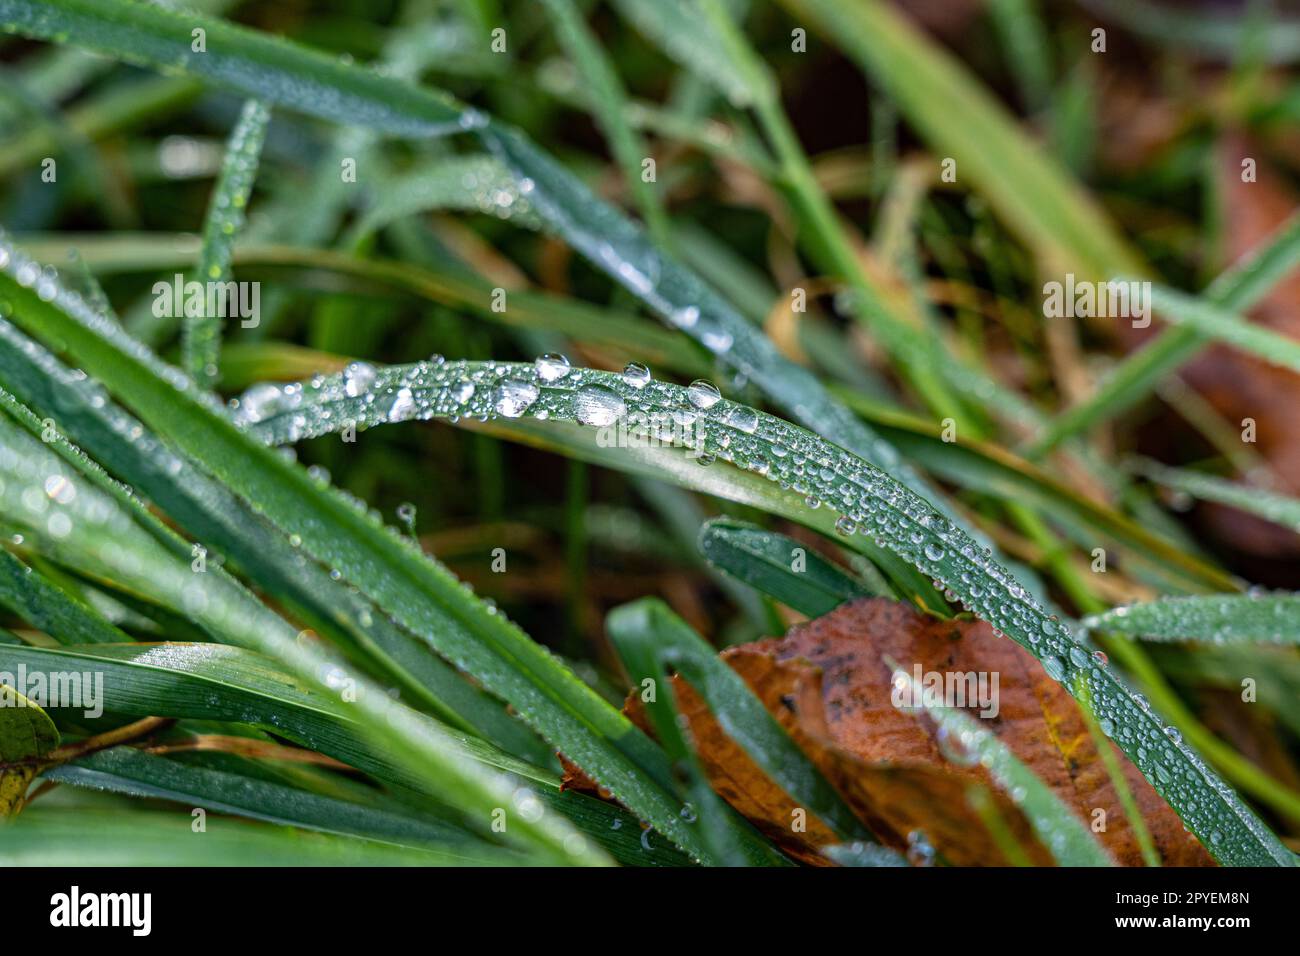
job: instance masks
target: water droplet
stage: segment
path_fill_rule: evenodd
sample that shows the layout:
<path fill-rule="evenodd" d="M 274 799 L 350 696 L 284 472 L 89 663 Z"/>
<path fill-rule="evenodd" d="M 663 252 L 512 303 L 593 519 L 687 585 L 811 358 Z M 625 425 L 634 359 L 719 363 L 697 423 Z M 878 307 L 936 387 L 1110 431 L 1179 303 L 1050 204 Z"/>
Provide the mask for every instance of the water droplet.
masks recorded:
<path fill-rule="evenodd" d="M 547 383 L 559 380 L 570 372 L 570 362 L 566 356 L 556 353 L 548 353 L 538 357 L 535 361 L 535 368 L 540 380 Z"/>
<path fill-rule="evenodd" d="M 345 393 L 350 397 L 358 397 L 367 391 L 373 383 L 376 377 L 376 372 L 374 367 L 364 362 L 351 362 L 344 368 L 343 379 Z"/>
<path fill-rule="evenodd" d="M 940 561 L 945 555 L 944 549 L 934 542 L 928 542 L 924 547 L 924 553 L 926 558 L 931 561 Z"/>
<path fill-rule="evenodd" d="M 634 362 L 629 364 L 623 369 L 622 378 L 625 384 L 636 389 L 643 389 L 651 380 L 651 373 L 649 368 L 642 364 Z"/>
<path fill-rule="evenodd" d="M 605 387 L 596 385 L 588 385 L 579 390 L 574 396 L 574 413 L 579 422 L 599 427 L 610 425 L 626 413 L 625 401 L 615 392 Z"/>
<path fill-rule="evenodd" d="M 493 406 L 498 413 L 508 418 L 519 418 L 537 400 L 539 393 L 538 387 L 531 383 L 515 379 L 503 381 L 495 390 Z"/>
<path fill-rule="evenodd" d="M 754 433 L 758 423 L 757 413 L 746 405 L 736 405 L 728 413 L 725 420 L 729 426 L 746 433 Z"/>
<path fill-rule="evenodd" d="M 700 379 L 692 382 L 688 389 L 688 397 L 692 404 L 699 409 L 707 410 L 717 403 L 721 398 L 720 392 L 716 386 L 705 380 Z"/>

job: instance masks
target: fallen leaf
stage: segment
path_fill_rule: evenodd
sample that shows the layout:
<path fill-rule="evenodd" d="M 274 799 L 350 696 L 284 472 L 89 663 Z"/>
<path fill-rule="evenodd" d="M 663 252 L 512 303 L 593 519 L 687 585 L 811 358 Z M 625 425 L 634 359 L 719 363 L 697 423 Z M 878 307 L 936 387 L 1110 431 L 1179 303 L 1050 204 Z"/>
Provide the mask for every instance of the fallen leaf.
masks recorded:
<path fill-rule="evenodd" d="M 997 715 L 980 719 L 978 703 L 967 710 L 981 720 L 1089 826 L 1097 809 L 1105 811 L 1105 829 L 1096 836 L 1120 865 L 1141 865 L 1139 846 L 1078 704 L 1027 652 L 982 621 L 932 619 L 903 604 L 874 597 L 856 601 L 818 619 L 793 627 L 785 636 L 730 648 L 720 655 L 744 679 L 860 817 L 885 844 L 906 851 L 911 833 L 921 832 L 943 861 L 955 865 L 1005 865 L 1008 861 L 970 802 L 972 787 L 983 787 L 1015 840 L 1035 865 L 1052 862 L 1021 812 L 981 766 L 966 766 L 952 747 L 939 739 L 932 721 L 893 704 L 891 658 L 910 673 L 916 664 L 924 672 L 998 674 Z M 792 829 L 798 807 L 726 735 L 690 686 L 674 677 L 678 701 L 708 777 L 717 792 L 790 855 L 805 862 L 826 864 L 818 849 L 838 841 L 834 834 L 809 812 L 804 833 Z M 1136 768 L 1110 744 L 1165 865 L 1213 865 L 1208 854 Z M 592 782 L 571 771 L 565 785 L 591 790 Z M 643 726 L 638 698 L 633 694 L 624 709 Z"/>
<path fill-rule="evenodd" d="M 59 732 L 44 710 L 6 684 L 0 684 L 0 818 L 17 814 L 22 808 L 28 786 L 37 773 L 39 759 L 55 747 L 59 741 Z"/>

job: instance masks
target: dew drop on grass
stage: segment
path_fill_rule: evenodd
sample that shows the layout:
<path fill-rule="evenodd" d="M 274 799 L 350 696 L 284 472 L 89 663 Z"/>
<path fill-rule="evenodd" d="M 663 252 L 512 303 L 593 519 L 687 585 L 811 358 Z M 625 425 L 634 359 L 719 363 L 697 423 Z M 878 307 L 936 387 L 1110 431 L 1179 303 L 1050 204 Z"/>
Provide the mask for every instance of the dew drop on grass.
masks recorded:
<path fill-rule="evenodd" d="M 713 383 L 700 379 L 691 383 L 688 390 L 688 397 L 691 403 L 696 407 L 703 410 L 707 410 L 717 403 L 721 398 L 720 391 Z"/>
<path fill-rule="evenodd" d="M 345 393 L 350 397 L 358 397 L 365 393 L 375 381 L 377 371 L 370 364 L 363 362 L 351 362 L 344 368 L 343 378 Z"/>
<path fill-rule="evenodd" d="M 493 396 L 493 406 L 498 413 L 507 418 L 520 418 L 539 397 L 539 389 L 531 383 L 516 379 L 503 381 L 496 389 Z"/>
<path fill-rule="evenodd" d="M 725 420 L 727 425 L 748 434 L 755 432 L 758 422 L 757 413 L 747 406 L 737 405 L 728 412 Z"/>
<path fill-rule="evenodd" d="M 651 373 L 649 368 L 642 364 L 634 362 L 627 364 L 622 373 L 622 379 L 625 384 L 638 390 L 644 388 L 651 380 Z"/>
<path fill-rule="evenodd" d="M 601 427 L 612 424 L 625 414 L 626 406 L 623 398 L 609 388 L 597 385 L 586 385 L 574 395 L 573 402 L 575 416 L 580 423 Z"/>
<path fill-rule="evenodd" d="M 251 387 L 240 397 L 237 417 L 240 422 L 250 424 L 258 422 L 282 410 L 285 395 L 279 386 L 271 383 L 261 383 Z"/>
<path fill-rule="evenodd" d="M 404 420 L 414 413 L 416 406 L 413 394 L 409 388 L 403 387 L 397 393 L 388 411 L 388 419 L 393 422 Z"/>
<path fill-rule="evenodd" d="M 548 383 L 556 381 L 566 376 L 570 370 L 570 363 L 567 357 L 557 353 L 548 353 L 538 357 L 535 361 L 535 366 L 539 379 L 543 382 Z"/>

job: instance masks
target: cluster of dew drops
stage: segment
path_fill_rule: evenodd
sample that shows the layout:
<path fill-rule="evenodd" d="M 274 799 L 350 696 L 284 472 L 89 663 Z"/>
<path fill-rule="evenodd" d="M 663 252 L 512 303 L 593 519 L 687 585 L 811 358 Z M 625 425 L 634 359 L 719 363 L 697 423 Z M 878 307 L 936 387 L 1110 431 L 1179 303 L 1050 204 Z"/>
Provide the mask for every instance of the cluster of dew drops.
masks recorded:
<path fill-rule="evenodd" d="M 1184 747 L 1177 729 L 1163 726 L 1142 695 L 1125 693 L 1103 677 L 1108 664 L 1105 654 L 1089 645 L 1085 634 L 1048 615 L 993 557 L 930 506 L 857 457 L 783 421 L 725 399 L 714 384 L 700 379 L 685 388 L 655 380 L 646 366 L 632 362 L 619 374 L 572 367 L 564 355 L 546 354 L 531 363 L 448 361 L 439 356 L 412 365 L 381 368 L 353 361 L 340 374 L 287 385 L 259 384 L 231 403 L 233 421 L 272 444 L 286 444 L 343 428 L 416 419 L 551 419 L 605 428 L 635 418 L 661 439 L 686 444 L 704 466 L 719 458 L 800 494 L 809 508 L 828 506 L 840 514 L 834 528 L 844 536 L 862 533 L 932 575 L 945 596 L 1000 628 L 1024 635 L 1050 676 L 1067 687 L 1077 678 L 1088 684 L 1091 705 L 1103 732 L 1117 740 L 1165 791 L 1218 780 Z M 1131 720 L 1139 709 L 1147 719 Z"/>

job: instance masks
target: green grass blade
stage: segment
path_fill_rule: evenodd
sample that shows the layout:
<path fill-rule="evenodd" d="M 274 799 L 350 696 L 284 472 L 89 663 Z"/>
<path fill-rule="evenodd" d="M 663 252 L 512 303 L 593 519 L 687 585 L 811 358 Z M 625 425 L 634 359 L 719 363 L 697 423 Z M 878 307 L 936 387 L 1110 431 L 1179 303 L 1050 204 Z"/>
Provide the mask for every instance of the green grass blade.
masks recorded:
<path fill-rule="evenodd" d="M 447 724 L 476 732 L 513 753 L 541 762 L 549 757 L 539 740 L 492 699 L 466 682 L 437 656 L 318 564 L 302 561 L 300 551 L 240 499 L 146 429 L 143 424 L 116 405 L 97 384 L 74 373 L 8 323 L 0 319 L 0 382 L 20 395 L 31 406 L 57 418 L 60 427 L 86 451 L 158 505 L 208 549 L 229 556 L 267 592 L 289 603 L 321 634 L 338 637 L 370 652 L 426 707 Z M 87 636 L 70 643 L 87 643 L 94 639 Z M 122 642 L 125 635 L 105 639 Z"/>
<path fill-rule="evenodd" d="M 959 744 L 961 752 L 986 769 L 1025 815 L 1040 840 L 1060 866 L 1114 866 L 1113 861 L 1084 823 L 1075 816 L 1059 797 L 1006 747 L 993 732 L 983 728 L 960 709 L 924 702 L 920 708 L 935 721 L 940 731 Z M 908 689 L 909 699 L 922 700 L 927 696 L 914 683 L 911 676 L 893 660 L 886 656 L 886 662 L 894 671 L 893 681 Z"/>
<path fill-rule="evenodd" d="M 245 104 L 230 137 L 219 176 L 210 201 L 203 229 L 203 244 L 199 261 L 198 279 L 207 289 L 229 282 L 232 249 L 244 222 L 247 203 L 257 171 L 270 112 L 266 105 L 256 100 L 249 100 Z M 221 308 L 212 312 L 184 316 L 182 342 L 183 368 L 203 386 L 212 387 L 218 378 L 219 356 L 224 321 Z"/>
<path fill-rule="evenodd" d="M 1108 218 L 1043 149 L 1025 134 L 1003 108 L 957 60 L 925 36 L 891 5 L 875 0 L 784 0 L 785 5 L 815 24 L 881 84 L 937 155 L 956 159 L 958 182 L 973 184 L 1024 243 L 1058 269 L 1067 269 L 1098 280 L 1121 274 L 1143 274 L 1143 263 Z"/>
<path fill-rule="evenodd" d="M 654 183 L 644 178 L 642 164 L 649 155 L 639 135 L 628 120 L 630 105 L 621 81 L 572 0 L 544 0 L 544 6 L 569 57 L 578 70 L 593 104 L 596 116 L 650 233 L 661 243 L 669 240 L 669 224 Z"/>
<path fill-rule="evenodd" d="M 609 633 L 626 665 L 634 687 L 640 687 L 649 657 L 657 658 L 681 675 L 700 695 L 724 731 L 743 748 L 748 756 L 799 806 L 812 811 L 842 838 L 867 837 L 869 833 L 825 778 L 738 675 L 718 657 L 717 652 L 659 599 L 647 598 L 614 609 L 608 619 Z M 661 710 L 655 726 L 664 726 L 667 712 Z M 665 697 L 669 692 L 666 685 L 656 693 Z M 659 701 L 646 707 L 653 715 Z"/>
<path fill-rule="evenodd" d="M 302 551 L 355 585 L 406 629 L 432 644 L 439 653 L 514 707 L 528 724 L 591 774 L 626 805 L 695 856 L 694 835 L 681 824 L 679 803 L 665 790 L 669 774 L 661 751 L 626 719 L 543 648 L 467 590 L 447 570 L 341 497 L 327 493 L 303 470 L 239 432 L 179 373 L 167 367 L 56 284 L 49 302 L 14 278 L 27 276 L 32 263 L 15 250 L 9 253 L 9 273 L 0 275 L 0 289 L 11 299 L 14 320 L 36 336 L 64 341 L 80 365 L 120 396 L 146 424 L 247 500 L 259 502 L 264 517 L 287 535 L 297 535 Z M 271 651 L 286 662 L 295 662 L 293 640 Z M 389 709 L 376 700 L 378 726 L 384 727 Z M 249 647 L 267 648 L 261 633 L 248 636 Z"/>
<path fill-rule="evenodd" d="M 1292 530 L 1300 531 L 1300 499 L 1279 493 L 1249 486 L 1192 470 L 1168 467 L 1154 461 L 1138 460 L 1133 463 L 1134 469 L 1140 474 L 1159 484 L 1197 499 L 1214 502 L 1242 510 Z"/>
<path fill-rule="evenodd" d="M 1033 444 L 1031 454 L 1040 455 L 1055 447 L 1067 438 L 1131 407 L 1152 393 L 1167 375 L 1194 356 L 1214 339 L 1200 327 L 1188 324 L 1171 328 L 1121 362 L 1099 386 L 1091 397 L 1060 414 Z M 1300 214 L 1282 226 L 1258 248 L 1218 276 L 1203 293 L 1204 304 L 1231 312 L 1246 312 L 1266 295 L 1280 280 L 1300 263 Z"/>
<path fill-rule="evenodd" d="M 189 807 L 346 836 L 355 836 L 398 845 L 474 849 L 488 849 L 466 830 L 429 820 L 309 791 L 243 774 L 199 766 L 154 755 L 128 747 L 114 747 L 43 771 L 44 780 L 139 797 L 176 801 Z"/>
<path fill-rule="evenodd" d="M 722 398 L 699 384 L 690 388 L 566 366 L 563 375 L 542 377 L 537 366 L 508 363 L 441 362 L 386 368 L 376 373 L 364 398 L 350 396 L 342 376 L 327 377 L 293 387 L 295 409 L 283 408 L 285 393 L 261 394 L 253 407 L 241 406 L 240 418 L 269 442 L 286 442 L 328 432 L 349 421 L 368 424 L 417 418 L 543 419 L 543 427 L 576 422 L 608 428 L 634 411 L 657 423 L 651 432 L 708 459 L 715 456 L 772 481 L 788 481 L 801 494 L 847 519 L 841 529 L 850 540 L 859 530 L 952 592 L 968 609 L 1020 643 L 1042 662 L 1047 673 L 1075 694 L 1084 686 L 1096 712 L 1114 729 L 1114 739 L 1222 862 L 1292 865 L 1293 856 L 1242 801 L 1189 747 L 1165 732 L 1165 725 L 1072 630 L 1056 621 L 1014 578 L 960 529 L 872 465 L 798 427 Z M 687 433 L 671 433 L 674 413 L 702 426 Z"/>
<path fill-rule="evenodd" d="M 804 545 L 784 535 L 733 519 L 719 518 L 705 523 L 700 529 L 699 547 L 709 563 L 808 617 L 816 617 L 829 612 L 844 602 L 873 594 L 861 582 Z"/>
<path fill-rule="evenodd" d="M 130 814 L 114 811 L 39 806 L 7 828 L 0 844 L 0 864 L 7 866 L 66 867 L 117 866 L 181 867 L 312 866 L 456 866 L 518 864 L 517 856 L 481 845 L 461 851 L 415 849 L 215 817 L 208 818 L 202 838 L 195 838 L 189 815 L 160 811 L 141 811 Z"/>
<path fill-rule="evenodd" d="M 61 644 L 116 643 L 131 639 L 97 613 L 60 588 L 37 570 L 25 564 L 9 552 L 0 547 L 0 604 Z M 71 485 L 55 484 L 60 490 Z"/>
<path fill-rule="evenodd" d="M 1092 630 L 1130 635 L 1145 640 L 1168 641 L 1202 641 L 1216 644 L 1239 643 L 1300 643 L 1300 594 L 1245 594 L 1169 597 L 1117 608 L 1084 618 L 1080 623 Z"/>

